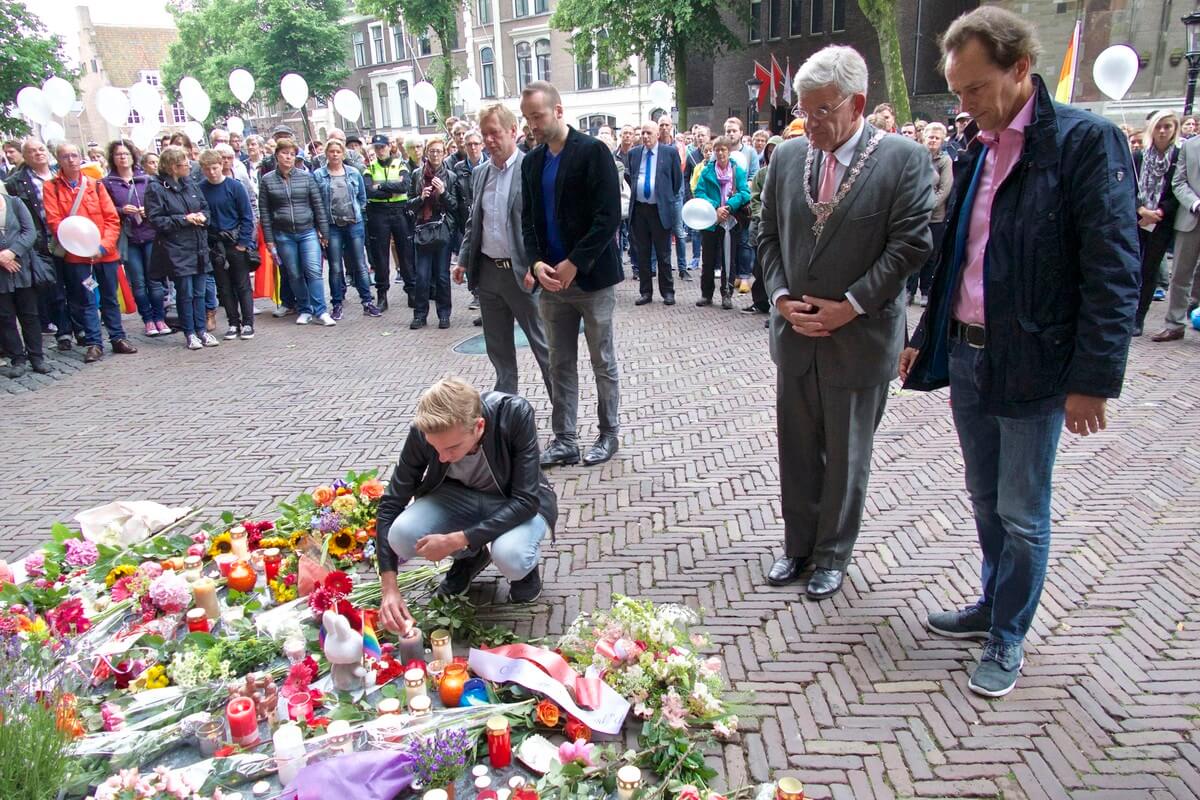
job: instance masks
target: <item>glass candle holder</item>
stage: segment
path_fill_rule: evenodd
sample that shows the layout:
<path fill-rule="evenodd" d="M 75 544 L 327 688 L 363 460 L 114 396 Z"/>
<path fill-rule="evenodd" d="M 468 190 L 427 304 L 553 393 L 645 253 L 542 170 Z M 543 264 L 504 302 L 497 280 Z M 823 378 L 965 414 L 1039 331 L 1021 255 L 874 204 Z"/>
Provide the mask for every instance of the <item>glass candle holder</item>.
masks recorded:
<path fill-rule="evenodd" d="M 206 633 L 210 631 L 210 626 L 206 610 L 202 608 L 192 608 L 186 614 L 186 621 L 188 632 L 202 632 Z"/>
<path fill-rule="evenodd" d="M 445 669 L 446 662 L 439 660 L 431 660 L 427 666 L 427 672 L 433 687 L 438 688 L 440 681 Z"/>
<path fill-rule="evenodd" d="M 632 800 L 633 796 L 642 787 L 642 780 L 641 771 L 638 767 L 631 765 L 625 765 L 618 770 L 617 777 L 617 793 L 619 800 Z"/>
<path fill-rule="evenodd" d="M 447 666 L 439 684 L 439 695 L 444 705 L 448 708 L 454 708 L 458 707 L 468 676 L 467 667 L 453 662 Z"/>
<path fill-rule="evenodd" d="M 227 578 L 232 567 L 240 558 L 232 552 L 230 553 L 222 553 L 215 556 L 214 561 L 217 566 L 221 576 Z"/>
<path fill-rule="evenodd" d="M 804 800 L 803 784 L 800 780 L 790 777 L 780 778 L 777 784 L 775 796 L 777 800 Z"/>
<path fill-rule="evenodd" d="M 250 555 L 247 532 L 242 525 L 235 525 L 230 530 L 232 553 L 240 559 L 245 559 Z"/>
<path fill-rule="evenodd" d="M 290 664 L 295 664 L 304 661 L 307 655 L 307 649 L 305 640 L 298 636 L 293 636 L 286 639 L 283 646 L 283 651 Z"/>
<path fill-rule="evenodd" d="M 408 700 L 418 696 L 422 696 L 427 694 L 426 678 L 424 670 L 416 668 L 407 670 L 404 674 L 404 682 Z"/>
<path fill-rule="evenodd" d="M 297 692 L 288 697 L 288 718 L 294 721 L 304 719 L 310 715 L 313 709 L 311 695 L 306 692 Z"/>
<path fill-rule="evenodd" d="M 453 660 L 452 644 L 450 632 L 444 629 L 439 629 L 432 632 L 430 636 L 430 640 L 433 660 L 439 660 L 444 663 L 448 663 Z"/>
<path fill-rule="evenodd" d="M 504 769 L 511 764 L 512 756 L 510 723 L 506 717 L 497 715 L 488 718 L 486 722 L 487 742 L 489 758 L 492 767 L 496 769 Z"/>
<path fill-rule="evenodd" d="M 202 577 L 203 559 L 201 556 L 187 556 L 184 561 L 184 566 L 183 577 L 190 582 L 194 582 Z"/>
<path fill-rule="evenodd" d="M 219 720 L 213 720 L 200 725 L 196 733 L 198 747 L 202 755 L 207 758 L 211 758 L 222 745 L 224 727 Z"/>
<path fill-rule="evenodd" d="M 263 561 L 265 570 L 266 578 L 268 582 L 275 580 L 278 576 L 282 563 L 282 556 L 279 548 L 269 548 L 263 551 Z"/>

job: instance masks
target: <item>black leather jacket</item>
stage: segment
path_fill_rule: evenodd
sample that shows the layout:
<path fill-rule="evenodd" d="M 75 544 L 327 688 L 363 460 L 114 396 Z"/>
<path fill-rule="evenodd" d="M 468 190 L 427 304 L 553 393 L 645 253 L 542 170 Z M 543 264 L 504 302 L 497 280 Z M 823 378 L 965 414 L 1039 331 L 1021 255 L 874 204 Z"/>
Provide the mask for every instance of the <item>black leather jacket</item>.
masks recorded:
<path fill-rule="evenodd" d="M 482 396 L 485 427 L 481 442 L 485 458 L 496 482 L 508 501 L 494 515 L 464 530 L 471 550 L 476 551 L 508 531 L 527 522 L 540 513 L 553 531 L 557 517 L 557 500 L 553 489 L 542 473 L 539 463 L 539 445 L 533 409 L 523 397 L 496 392 L 485 392 Z M 417 428 L 410 427 L 402 452 L 378 509 L 377 526 L 377 554 L 380 573 L 396 572 L 399 558 L 387 543 L 388 533 L 394 521 L 412 500 L 430 494 L 446 479 L 447 465 L 441 462 L 436 451 Z"/>

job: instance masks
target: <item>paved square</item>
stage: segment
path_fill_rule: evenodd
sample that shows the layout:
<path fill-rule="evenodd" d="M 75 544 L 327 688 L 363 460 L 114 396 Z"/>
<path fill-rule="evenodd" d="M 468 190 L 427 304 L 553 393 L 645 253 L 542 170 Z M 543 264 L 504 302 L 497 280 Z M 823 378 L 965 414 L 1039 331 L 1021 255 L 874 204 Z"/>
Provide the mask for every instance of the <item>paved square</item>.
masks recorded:
<path fill-rule="evenodd" d="M 808 797 L 1200 798 L 1200 450 L 1200 335 L 1170 346 L 1135 340 L 1124 397 L 1110 405 L 1110 429 L 1087 439 L 1064 435 L 1058 461 L 1051 570 L 1018 690 L 994 703 L 968 693 L 965 673 L 979 646 L 934 638 L 923 629 L 924 612 L 974 599 L 978 558 L 946 394 L 893 394 L 878 438 L 866 521 L 843 594 L 823 603 L 806 602 L 798 589 L 759 588 L 781 541 L 774 423 L 774 378 L 761 317 L 693 307 L 699 283 L 680 284 L 680 305 L 633 307 L 634 283 L 620 288 L 618 344 L 622 386 L 621 452 L 603 467 L 553 470 L 562 512 L 557 544 L 547 550 L 546 593 L 534 608 L 487 610 L 525 635 L 557 634 L 582 609 L 605 605 L 618 592 L 703 607 L 735 688 L 757 692 L 740 740 L 711 754 L 727 787 L 792 774 L 804 780 Z M 454 328 L 410 332 L 402 308 L 373 321 L 351 308 L 338 328 L 302 327 L 260 315 L 257 339 L 188 353 L 176 335 L 164 341 L 134 337 L 142 352 L 79 369 L 80 354 L 54 357 L 64 374 L 0 384 L 4 422 L 3 555 L 17 556 L 47 536 L 50 523 L 111 499 L 143 498 L 265 515 L 279 500 L 353 468 L 391 470 L 420 390 L 439 376 L 454 372 L 489 388 L 493 377 L 488 359 L 452 349 L 473 334 L 464 290 L 455 288 Z M 548 438 L 549 408 L 530 352 L 521 350 L 522 382 Z M 581 346 L 581 442 L 594 437 L 595 392 Z M 502 604 L 508 587 L 488 579 L 475 592 Z M 1156 330 L 1161 303 L 1146 330 Z"/>

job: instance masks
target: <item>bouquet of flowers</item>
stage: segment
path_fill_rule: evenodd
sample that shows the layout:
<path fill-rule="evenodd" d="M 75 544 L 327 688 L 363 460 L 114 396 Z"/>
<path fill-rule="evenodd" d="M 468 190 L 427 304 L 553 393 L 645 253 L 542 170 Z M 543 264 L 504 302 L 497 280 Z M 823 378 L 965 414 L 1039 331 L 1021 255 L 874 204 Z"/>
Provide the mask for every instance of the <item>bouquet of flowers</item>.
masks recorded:
<path fill-rule="evenodd" d="M 220 800 L 225 796 L 219 789 L 214 791 L 212 795 L 201 795 L 199 784 L 185 776 L 160 767 L 147 775 L 141 774 L 138 769 L 123 769 L 117 774 L 111 776 L 96 788 L 92 800 L 209 800 Z"/>
<path fill-rule="evenodd" d="M 319 547 L 323 558 L 327 553 L 340 565 L 346 565 L 369 558 L 373 555 L 376 520 L 379 502 L 385 490 L 385 484 L 376 478 L 377 470 L 361 473 L 349 472 L 345 479 L 338 480 L 329 485 L 318 486 L 310 492 L 299 495 L 293 502 L 280 504 L 281 516 L 276 525 L 279 532 L 294 540 L 309 539 L 314 546 Z"/>

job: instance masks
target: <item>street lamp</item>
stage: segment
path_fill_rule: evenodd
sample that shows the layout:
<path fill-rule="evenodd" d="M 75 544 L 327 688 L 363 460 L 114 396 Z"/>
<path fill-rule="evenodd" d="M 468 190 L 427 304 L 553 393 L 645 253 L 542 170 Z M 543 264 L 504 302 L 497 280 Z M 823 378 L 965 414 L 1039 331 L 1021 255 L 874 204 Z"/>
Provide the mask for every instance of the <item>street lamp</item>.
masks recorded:
<path fill-rule="evenodd" d="M 753 131 L 757 125 L 758 97 L 763 82 L 755 76 L 746 81 L 748 97 L 747 104 L 747 132 Z M 1200 11 L 1192 16 L 1197 16 L 1200 20 Z"/>
<path fill-rule="evenodd" d="M 1184 116 L 1192 113 L 1197 80 L 1200 75 L 1200 9 L 1182 18 L 1185 27 L 1187 44 L 1185 56 L 1188 62 L 1187 77 L 1187 91 L 1184 110 Z"/>

